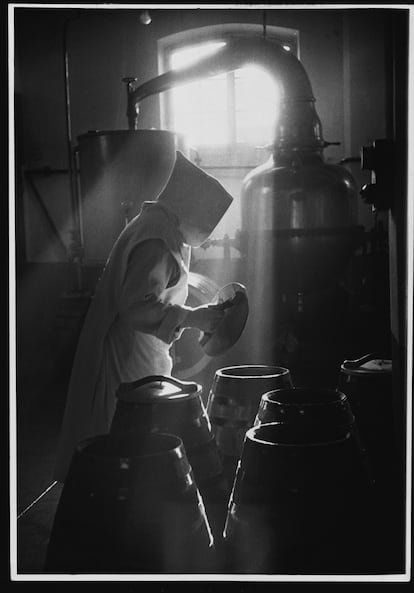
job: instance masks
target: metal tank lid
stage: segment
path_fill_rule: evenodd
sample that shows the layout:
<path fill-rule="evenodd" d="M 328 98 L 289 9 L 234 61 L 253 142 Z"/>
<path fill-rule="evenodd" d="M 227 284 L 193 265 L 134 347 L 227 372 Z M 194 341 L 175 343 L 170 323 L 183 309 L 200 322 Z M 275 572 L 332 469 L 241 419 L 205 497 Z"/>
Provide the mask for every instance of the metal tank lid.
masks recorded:
<path fill-rule="evenodd" d="M 371 353 L 355 360 L 345 360 L 341 366 L 341 371 L 353 375 L 388 374 L 392 372 L 392 360 L 379 357 L 378 355 Z"/>

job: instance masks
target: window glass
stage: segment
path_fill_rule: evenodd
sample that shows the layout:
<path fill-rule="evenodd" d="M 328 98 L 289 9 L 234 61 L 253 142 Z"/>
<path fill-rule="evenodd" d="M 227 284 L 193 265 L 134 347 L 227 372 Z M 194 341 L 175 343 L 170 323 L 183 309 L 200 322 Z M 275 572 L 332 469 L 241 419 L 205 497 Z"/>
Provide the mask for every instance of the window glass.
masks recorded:
<path fill-rule="evenodd" d="M 171 122 L 174 130 L 185 135 L 190 145 L 198 147 L 213 145 L 226 145 L 234 143 L 266 144 L 272 141 L 275 120 L 278 112 L 278 92 L 276 82 L 269 73 L 259 67 L 246 67 L 233 72 L 203 79 L 174 88 L 171 92 Z M 224 43 L 208 43 L 175 51 L 171 55 L 171 67 L 181 68 L 217 50 Z"/>
<path fill-rule="evenodd" d="M 227 118 L 227 103 L 228 99 L 226 74 L 204 79 L 175 88 L 172 92 L 171 102 L 172 110 L 172 122 L 174 130 L 185 135 L 190 145 L 198 146 L 216 144 L 225 144 L 229 142 L 229 128 Z"/>
<path fill-rule="evenodd" d="M 254 67 L 246 67 L 235 72 L 235 90 L 234 94 L 235 100 L 235 117 L 236 141 L 242 143 L 260 143 L 267 144 L 271 142 L 274 134 L 274 127 L 279 107 L 279 96 L 276 82 L 265 70 Z"/>

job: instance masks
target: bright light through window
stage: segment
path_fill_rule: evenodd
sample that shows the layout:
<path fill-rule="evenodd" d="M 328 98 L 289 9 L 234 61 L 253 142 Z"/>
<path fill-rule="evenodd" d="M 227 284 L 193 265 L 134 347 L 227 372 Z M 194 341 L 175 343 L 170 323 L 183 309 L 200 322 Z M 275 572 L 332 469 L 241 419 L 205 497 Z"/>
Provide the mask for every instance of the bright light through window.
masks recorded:
<path fill-rule="evenodd" d="M 279 94 L 275 80 L 264 70 L 256 67 L 246 67 L 235 72 L 235 112 L 236 142 L 243 143 L 270 143 L 273 139 L 275 130 L 274 126 L 279 107 Z"/>
<path fill-rule="evenodd" d="M 185 135 L 189 143 L 196 147 L 211 145 L 224 145 L 245 143 L 263 145 L 271 142 L 274 134 L 274 126 L 278 110 L 278 91 L 276 82 L 268 72 L 260 68 L 249 66 L 225 74 L 206 78 L 173 89 L 171 93 L 172 125 L 174 130 Z M 221 43 L 209 43 L 174 52 L 171 57 L 171 67 L 180 68 L 212 53 L 225 44 Z"/>
<path fill-rule="evenodd" d="M 216 52 L 220 48 L 227 44 L 224 42 L 215 42 L 201 45 L 201 46 L 190 47 L 174 52 L 171 58 L 171 67 L 175 70 L 188 66 L 192 63 Z"/>

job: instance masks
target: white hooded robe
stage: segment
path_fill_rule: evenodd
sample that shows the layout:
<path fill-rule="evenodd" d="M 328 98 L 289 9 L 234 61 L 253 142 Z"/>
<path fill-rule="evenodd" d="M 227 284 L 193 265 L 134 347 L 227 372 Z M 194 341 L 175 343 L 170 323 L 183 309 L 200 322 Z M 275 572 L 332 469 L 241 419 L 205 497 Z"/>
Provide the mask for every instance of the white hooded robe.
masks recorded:
<path fill-rule="evenodd" d="M 172 344 L 181 334 L 182 330 L 180 326 L 188 311 L 184 304 L 187 298 L 190 247 L 184 244 L 178 229 L 177 220 L 171 212 L 156 202 L 145 202 L 140 214 L 127 225 L 115 243 L 107 262 L 86 316 L 79 340 L 72 369 L 56 461 L 54 479 L 63 483 L 76 446 L 81 440 L 109 432 L 116 405 L 116 392 L 120 383 L 134 381 L 148 375 L 171 375 L 172 359 L 169 351 Z"/>

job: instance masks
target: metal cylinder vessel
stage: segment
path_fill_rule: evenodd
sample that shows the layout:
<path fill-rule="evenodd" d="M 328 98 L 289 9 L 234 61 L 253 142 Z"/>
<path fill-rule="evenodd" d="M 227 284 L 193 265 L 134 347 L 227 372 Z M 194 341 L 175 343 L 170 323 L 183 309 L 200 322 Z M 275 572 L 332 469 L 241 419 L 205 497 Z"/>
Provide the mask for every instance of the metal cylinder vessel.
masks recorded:
<path fill-rule="evenodd" d="M 325 163 L 321 146 L 300 145 L 300 140 L 294 149 L 275 146 L 272 154 L 266 163 L 252 171 L 244 180 L 241 193 L 243 262 L 241 272 L 248 291 L 253 315 L 246 328 L 244 339 L 245 344 L 254 344 L 255 357 L 265 363 L 277 359 L 289 365 L 301 341 L 331 334 L 346 310 L 346 297 L 338 292 L 338 282 L 353 253 L 361 243 L 364 231 L 356 222 L 355 214 L 356 198 L 356 185 L 351 175 L 342 167 Z"/>
<path fill-rule="evenodd" d="M 177 147 L 182 149 L 180 137 L 172 132 L 151 129 L 137 131 L 125 130 L 91 131 L 78 137 L 79 180 L 81 199 L 81 214 L 85 262 L 106 261 L 113 244 L 123 229 L 126 223 L 138 213 L 143 202 L 147 200 L 155 200 L 165 187 L 174 167 Z"/>

